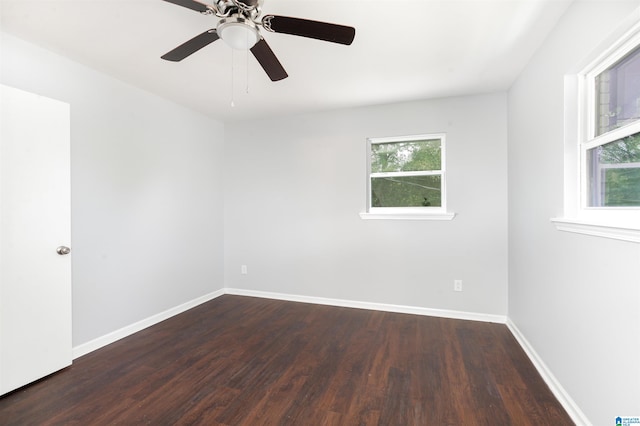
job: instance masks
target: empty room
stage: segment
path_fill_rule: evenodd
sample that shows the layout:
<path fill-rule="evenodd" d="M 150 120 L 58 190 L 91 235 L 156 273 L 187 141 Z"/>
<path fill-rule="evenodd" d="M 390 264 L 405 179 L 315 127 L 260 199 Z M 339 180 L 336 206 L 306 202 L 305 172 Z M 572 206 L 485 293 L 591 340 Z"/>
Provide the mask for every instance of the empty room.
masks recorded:
<path fill-rule="evenodd" d="M 0 0 L 0 425 L 88 424 L 319 425 L 526 425 L 640 426 L 640 0 L 157 0 Z"/>

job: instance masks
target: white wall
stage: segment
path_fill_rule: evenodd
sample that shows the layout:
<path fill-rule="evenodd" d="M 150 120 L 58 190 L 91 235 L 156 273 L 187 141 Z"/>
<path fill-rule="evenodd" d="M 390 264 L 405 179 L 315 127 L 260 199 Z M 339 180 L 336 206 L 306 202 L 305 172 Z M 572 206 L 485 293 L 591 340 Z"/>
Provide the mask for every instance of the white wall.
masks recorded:
<path fill-rule="evenodd" d="M 227 287 L 299 295 L 503 315 L 507 309 L 506 94 L 494 94 L 334 111 L 247 123 L 227 124 L 225 128 L 226 189 L 225 194 L 225 280 Z M 447 133 L 448 207 L 459 215 L 452 221 L 365 221 L 358 216 L 366 207 L 366 138 L 437 132 Z M 463 279 L 463 293 L 453 293 L 453 279 Z M 240 275 L 241 265 L 248 265 L 248 275 Z"/>
<path fill-rule="evenodd" d="M 223 287 L 223 212 L 222 161 L 224 132 L 222 124 L 135 88 L 50 52 L 3 33 L 1 80 L 4 84 L 67 102 L 71 105 L 72 249 L 73 279 L 73 342 L 76 346 L 216 290 Z"/>
<path fill-rule="evenodd" d="M 631 243 L 557 231 L 548 219 L 563 215 L 563 75 L 575 69 L 639 4 L 635 1 L 578 1 L 571 7 L 512 88 L 509 97 L 509 316 L 582 411 L 594 425 L 614 424 L 615 416 L 637 416 L 640 410 L 640 245 Z"/>

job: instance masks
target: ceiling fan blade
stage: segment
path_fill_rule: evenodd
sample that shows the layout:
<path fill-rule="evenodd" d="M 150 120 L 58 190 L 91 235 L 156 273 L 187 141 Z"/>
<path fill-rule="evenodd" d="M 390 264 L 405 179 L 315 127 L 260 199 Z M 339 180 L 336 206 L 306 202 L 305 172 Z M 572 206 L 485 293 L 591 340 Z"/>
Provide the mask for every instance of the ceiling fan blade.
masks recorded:
<path fill-rule="evenodd" d="M 194 0 L 163 0 L 183 7 L 185 7 L 202 13 L 206 13 L 209 9 L 207 5 Z"/>
<path fill-rule="evenodd" d="M 288 75 L 279 61 L 263 37 L 250 49 L 252 53 L 272 81 L 278 81 L 288 77 Z"/>
<path fill-rule="evenodd" d="M 290 17 L 274 15 L 265 15 L 262 20 L 263 27 L 270 32 L 283 33 L 343 44 L 350 45 L 355 37 L 355 28 L 341 25 Z"/>
<path fill-rule="evenodd" d="M 211 29 L 202 33 L 179 46 L 162 56 L 160 57 L 163 59 L 176 62 L 180 61 L 213 42 L 219 39 L 219 37 L 215 29 Z"/>

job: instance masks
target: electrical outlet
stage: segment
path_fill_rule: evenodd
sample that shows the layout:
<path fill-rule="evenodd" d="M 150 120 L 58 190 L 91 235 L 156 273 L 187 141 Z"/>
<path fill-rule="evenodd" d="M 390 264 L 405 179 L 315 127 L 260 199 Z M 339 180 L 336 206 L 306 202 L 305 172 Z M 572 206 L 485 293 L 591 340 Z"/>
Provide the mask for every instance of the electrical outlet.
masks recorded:
<path fill-rule="evenodd" d="M 248 274 L 247 265 L 241 265 L 241 273 L 242 275 L 246 275 Z"/>
<path fill-rule="evenodd" d="M 454 280 L 454 291 L 460 292 L 463 291 L 462 286 L 462 280 Z"/>

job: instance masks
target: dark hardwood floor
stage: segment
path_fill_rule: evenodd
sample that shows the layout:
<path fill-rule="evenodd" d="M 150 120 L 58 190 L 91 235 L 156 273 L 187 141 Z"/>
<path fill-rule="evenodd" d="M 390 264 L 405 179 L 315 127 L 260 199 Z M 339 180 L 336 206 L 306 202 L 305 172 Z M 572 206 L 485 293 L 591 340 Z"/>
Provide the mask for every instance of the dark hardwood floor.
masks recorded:
<path fill-rule="evenodd" d="M 505 325 L 297 303 L 226 295 L 75 360 L 71 367 L 0 398 L 0 425 L 127 425 L 144 424 L 167 425 L 456 425 L 573 425 Z"/>

